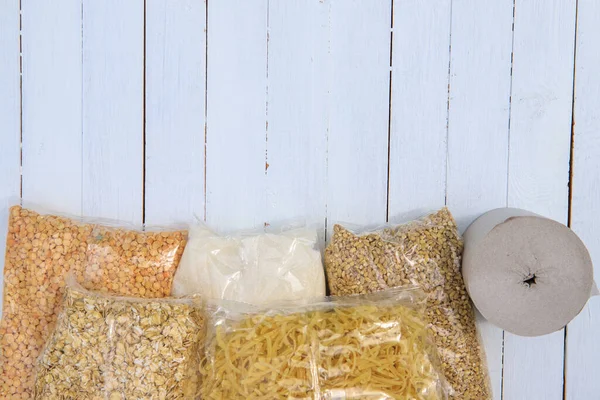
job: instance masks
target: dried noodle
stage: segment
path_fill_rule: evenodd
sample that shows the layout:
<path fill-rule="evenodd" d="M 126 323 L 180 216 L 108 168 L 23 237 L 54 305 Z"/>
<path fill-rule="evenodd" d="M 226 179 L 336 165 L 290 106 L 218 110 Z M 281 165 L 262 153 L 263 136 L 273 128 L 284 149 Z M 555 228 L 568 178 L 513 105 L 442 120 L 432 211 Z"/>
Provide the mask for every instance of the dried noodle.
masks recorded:
<path fill-rule="evenodd" d="M 359 295 L 366 301 L 360 302 L 355 299 L 346 305 L 342 297 L 327 303 L 313 304 L 303 308 L 281 308 L 238 315 L 232 311 L 233 306 L 223 305 L 214 313 L 206 357 L 203 364 L 203 399 L 406 399 L 427 400 L 446 399 L 445 390 L 435 351 L 429 339 L 420 304 L 412 303 L 405 298 L 395 304 L 385 300 L 381 305 Z M 387 295 L 379 293 L 379 299 Z"/>

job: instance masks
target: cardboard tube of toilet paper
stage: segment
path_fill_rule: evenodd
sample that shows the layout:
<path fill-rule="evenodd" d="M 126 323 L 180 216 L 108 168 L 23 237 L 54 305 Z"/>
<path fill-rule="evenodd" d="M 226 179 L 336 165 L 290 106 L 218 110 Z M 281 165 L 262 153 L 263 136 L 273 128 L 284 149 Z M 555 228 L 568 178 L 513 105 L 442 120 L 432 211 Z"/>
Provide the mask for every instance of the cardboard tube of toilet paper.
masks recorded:
<path fill-rule="evenodd" d="M 464 235 L 465 245 L 462 269 L 465 284 L 474 304 L 484 317 L 502 329 L 521 336 L 539 336 L 559 330 L 569 323 L 582 309 L 590 297 L 597 289 L 593 281 L 593 267 L 589 253 L 583 243 L 574 232 L 564 225 L 524 210 L 512 208 L 500 208 L 486 213 L 473 222 Z"/>

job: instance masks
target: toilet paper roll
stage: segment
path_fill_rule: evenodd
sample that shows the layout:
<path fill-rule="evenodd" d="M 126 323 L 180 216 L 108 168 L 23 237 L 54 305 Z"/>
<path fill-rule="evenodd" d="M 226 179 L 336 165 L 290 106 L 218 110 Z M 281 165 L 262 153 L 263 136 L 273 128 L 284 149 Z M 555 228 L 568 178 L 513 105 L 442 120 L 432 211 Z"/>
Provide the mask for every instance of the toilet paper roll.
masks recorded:
<path fill-rule="evenodd" d="M 571 229 L 557 222 L 521 209 L 501 208 L 486 213 L 473 222 L 464 235 L 465 245 L 462 269 L 465 284 L 474 304 L 484 317 L 497 326 L 512 333 L 523 336 L 538 336 L 560 330 L 580 312 L 591 295 L 597 290 L 593 282 L 593 267 L 589 253 L 583 243 Z"/>

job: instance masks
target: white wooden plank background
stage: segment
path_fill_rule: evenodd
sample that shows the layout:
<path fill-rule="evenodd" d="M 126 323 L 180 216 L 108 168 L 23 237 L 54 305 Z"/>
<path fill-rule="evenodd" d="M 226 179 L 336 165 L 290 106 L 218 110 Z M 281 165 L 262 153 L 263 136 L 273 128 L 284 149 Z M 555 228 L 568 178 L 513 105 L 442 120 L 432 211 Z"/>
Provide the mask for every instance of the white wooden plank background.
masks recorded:
<path fill-rule="evenodd" d="M 437 0 L 424 2 L 420 0 L 394 2 L 392 55 L 390 140 L 388 218 L 393 218 L 416 209 L 431 210 L 442 207 L 445 203 L 446 189 L 448 96 L 451 10 L 451 0 Z"/>
<path fill-rule="evenodd" d="M 206 50 L 206 3 L 193 0 L 147 0 L 146 5 L 146 44 L 145 71 L 145 197 L 145 222 L 150 225 L 169 224 L 175 222 L 193 221 L 195 217 L 203 219 L 205 202 L 204 181 L 205 128 Z"/>
<path fill-rule="evenodd" d="M 508 206 L 528 209 L 566 224 L 569 210 L 569 162 L 570 156 L 575 23 L 575 0 L 534 1 L 526 0 L 516 0 L 515 5 L 514 38 L 513 54 L 509 152 L 508 191 Z M 523 338 L 509 333 L 505 333 L 504 354 L 505 364 L 512 367 L 505 370 L 503 390 L 506 398 L 522 398 L 563 399 L 564 331 L 559 331 L 539 338 Z"/>
<path fill-rule="evenodd" d="M 307 2 L 303 0 L 289 0 L 287 1 L 270 1 L 268 9 L 268 55 L 266 149 L 266 205 L 265 222 L 269 224 L 292 219 L 308 219 L 308 223 L 318 222 L 322 227 L 321 234 L 323 234 L 326 209 L 327 115 L 329 28 L 330 2 Z"/>
<path fill-rule="evenodd" d="M 465 229 L 474 219 L 485 211 L 507 205 L 508 141 L 512 47 L 513 0 L 505 0 L 494 2 L 482 2 L 478 0 L 453 1 L 452 16 L 451 65 L 448 131 L 448 160 L 446 192 L 446 200 L 461 229 Z M 503 332 L 478 315 L 478 327 L 485 345 L 494 398 L 502 399 Z"/>
<path fill-rule="evenodd" d="M 82 126 L 83 97 L 82 28 L 82 3 L 77 0 L 68 0 L 57 3 L 50 0 L 36 2 L 28 1 L 21 2 L 22 82 L 21 100 L 22 104 L 22 200 L 27 203 L 35 203 L 67 213 L 80 215 L 82 207 Z M 4 33 L 4 23 L 0 28 Z M 14 59 L 15 64 L 20 60 Z"/>
<path fill-rule="evenodd" d="M 8 211 L 11 202 L 19 199 L 21 187 L 20 175 L 21 155 L 20 147 L 21 137 L 21 126 L 20 65 L 20 39 L 19 35 L 21 22 L 18 3 L 7 0 L 1 0 L 0 5 L 0 27 L 5 28 L 0 31 L 0 145 L 1 152 L 0 157 L 0 251 L 4 254 L 6 242 Z M 3 274 L 0 278 L 0 284 L 3 284 Z"/>
<path fill-rule="evenodd" d="M 374 225 L 422 210 L 449 204 L 462 230 L 483 211 L 505 205 L 523 207 L 571 225 L 587 244 L 596 263 L 600 266 L 600 205 L 600 133 L 599 73 L 600 8 L 595 0 L 428 0 L 246 0 L 135 0 L 124 3 L 113 0 L 17 1 L 0 0 L 0 240 L 4 246 L 7 207 L 20 199 L 62 212 L 116 218 L 132 223 L 163 224 L 204 218 L 220 230 L 260 227 L 295 218 L 317 222 L 323 231 L 337 221 Z M 536 339 L 513 336 L 481 320 L 479 325 L 486 348 L 495 399 L 600 399 L 600 300 L 596 297 L 565 330 Z"/>
<path fill-rule="evenodd" d="M 206 218 L 209 223 L 222 229 L 253 228 L 264 225 L 266 200 L 265 186 L 267 122 L 267 56 L 268 52 L 267 21 L 268 6 L 267 0 L 244 2 L 226 0 L 208 2 L 208 35 L 207 72 L 212 77 L 207 83 L 206 180 Z"/>
<path fill-rule="evenodd" d="M 368 2 L 361 0 L 331 1 L 330 21 L 328 81 L 329 90 L 328 103 L 327 191 L 327 224 L 330 229 L 335 222 L 345 221 L 363 224 L 378 224 L 386 221 L 387 209 L 389 104 L 391 24 L 391 0 Z"/>
<path fill-rule="evenodd" d="M 143 204 L 143 166 L 144 42 L 144 0 L 130 0 L 124 3 L 119 0 L 83 0 L 83 131 L 83 159 L 82 168 L 83 214 L 115 219 L 138 224 L 142 224 Z"/>
<path fill-rule="evenodd" d="M 595 269 L 596 281 L 600 276 L 600 203 L 600 113 L 600 80 L 597 73 L 600 69 L 600 53 L 597 46 L 598 32 L 598 22 L 600 18 L 600 3 L 594 0 L 579 0 L 576 51 L 575 89 L 573 133 L 574 143 L 572 165 L 572 196 L 570 221 L 572 229 L 582 238 L 587 245 L 593 258 L 596 262 Z M 600 339 L 600 297 L 593 298 L 576 319 L 568 325 L 566 333 L 566 361 L 565 365 L 566 385 L 566 398 L 570 400 L 599 398 L 600 382 L 598 378 L 600 367 Z"/>

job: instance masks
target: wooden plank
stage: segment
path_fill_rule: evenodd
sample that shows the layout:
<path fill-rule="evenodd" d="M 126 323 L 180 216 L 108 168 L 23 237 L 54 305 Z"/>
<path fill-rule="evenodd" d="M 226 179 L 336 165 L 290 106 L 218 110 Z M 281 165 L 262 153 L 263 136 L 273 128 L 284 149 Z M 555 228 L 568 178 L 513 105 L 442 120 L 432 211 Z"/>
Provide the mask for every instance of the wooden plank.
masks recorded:
<path fill-rule="evenodd" d="M 595 275 L 596 281 L 600 280 L 600 221 L 597 217 L 600 213 L 600 166 L 599 162 L 600 148 L 600 119 L 598 118 L 600 82 L 597 72 L 600 67 L 600 54 L 597 48 L 597 38 L 600 31 L 600 27 L 597 22 L 600 17 L 600 3 L 592 0 L 579 0 L 578 5 L 578 14 L 575 81 L 574 126 L 574 153 L 572 178 L 571 227 L 587 245 L 595 265 Z M 600 297 L 595 297 L 590 301 L 577 318 L 568 325 L 566 348 L 566 399 L 571 400 L 596 398 L 600 392 L 600 382 L 597 378 L 600 361 L 600 342 L 597 337 L 600 330 Z"/>
<path fill-rule="evenodd" d="M 330 52 L 329 80 L 330 84 L 329 111 L 327 204 L 328 234 L 334 222 L 345 221 L 360 224 L 382 223 L 386 221 L 388 152 L 391 6 L 390 0 L 380 0 L 367 2 L 359 0 L 333 0 L 331 7 Z"/>
<path fill-rule="evenodd" d="M 324 228 L 326 205 L 327 97 L 327 82 L 329 18 L 330 1 L 321 1 L 290 0 L 283 2 L 270 2 L 269 13 L 268 90 L 267 171 L 266 169 L 267 222 L 274 223 L 283 220 L 306 218 L 320 223 L 322 232 Z"/>
<path fill-rule="evenodd" d="M 573 73 L 573 61 L 575 26 L 575 0 L 530 1 L 517 0 L 515 4 L 514 53 L 509 151 L 508 205 L 514 207 L 524 208 L 567 224 Z M 504 399 L 544 398 L 548 400 L 563 399 L 564 330 L 552 334 L 535 338 L 525 338 L 505 333 Z"/>
<path fill-rule="evenodd" d="M 206 3 L 192 0 L 148 0 L 146 6 L 146 120 L 145 221 L 150 224 L 166 224 L 176 221 L 189 221 L 194 215 L 204 219 L 204 159 L 205 121 Z"/>
<path fill-rule="evenodd" d="M 83 73 L 84 79 L 83 100 L 83 211 L 85 215 L 117 219 L 138 224 L 142 223 L 143 145 L 143 63 L 144 41 L 144 0 L 123 2 L 116 0 L 83 0 Z"/>
<path fill-rule="evenodd" d="M 508 162 L 508 129 L 510 97 L 513 7 L 513 0 L 508 0 L 487 4 L 475 0 L 466 0 L 453 3 L 451 76 L 450 87 L 448 138 L 448 168 L 447 201 L 462 231 L 476 218 L 490 209 L 506 206 Z"/>
<path fill-rule="evenodd" d="M 263 226 L 265 222 L 266 115 L 267 65 L 267 0 L 259 0 L 251 2 L 240 2 L 232 0 L 208 2 L 208 56 L 207 107 L 206 210 L 207 221 L 217 229 L 229 229 L 252 228 Z"/>
<path fill-rule="evenodd" d="M 43 1 L 36 2 L 24 0 L 22 4 L 22 49 L 23 53 L 22 100 L 23 170 L 22 192 L 24 201 L 40 204 L 49 209 L 77 215 L 81 214 L 82 142 L 81 98 L 82 94 L 82 43 L 81 0 L 68 0 L 59 2 Z"/>
<path fill-rule="evenodd" d="M 449 61 L 451 0 L 440 0 L 430 1 L 411 0 L 394 2 L 394 27 L 393 38 L 391 116 L 389 183 L 389 218 L 419 209 L 427 211 L 444 206 L 446 187 L 446 168 Z"/>
<path fill-rule="evenodd" d="M 462 232 L 477 216 L 491 209 L 506 206 L 508 163 L 508 133 L 512 40 L 513 0 L 505 0 L 492 3 L 475 0 L 453 1 L 452 12 L 452 41 L 448 136 L 448 153 L 447 204 L 453 213 Z M 485 346 L 490 376 L 495 399 L 501 399 L 503 332 L 478 314 L 478 326 Z"/>
<path fill-rule="evenodd" d="M 8 219 L 8 210 L 20 196 L 20 137 L 21 133 L 20 120 L 20 103 L 21 99 L 20 90 L 20 15 L 19 4 L 13 1 L 3 0 L 0 3 L 0 94 L 0 133 L 0 147 L 1 151 L 0 160 L 0 217 L 0 271 L 3 271 Z M 3 287 L 3 273 L 0 273 L 0 293 Z M 2 309 L 2 296 L 0 296 L 0 309 Z"/>

